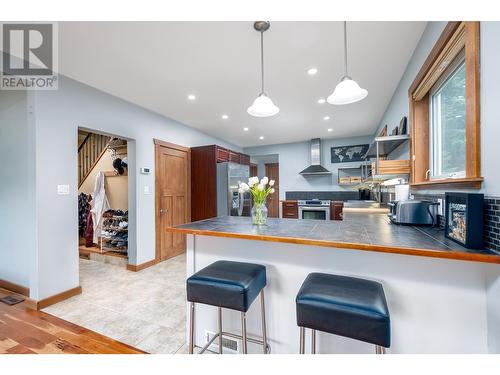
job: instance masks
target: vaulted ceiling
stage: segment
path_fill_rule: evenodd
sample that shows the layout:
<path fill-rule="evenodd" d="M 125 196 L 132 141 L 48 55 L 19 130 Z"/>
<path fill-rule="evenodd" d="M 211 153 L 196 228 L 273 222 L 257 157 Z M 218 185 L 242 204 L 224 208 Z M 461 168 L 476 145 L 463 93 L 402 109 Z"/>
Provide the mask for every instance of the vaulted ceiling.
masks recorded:
<path fill-rule="evenodd" d="M 280 108 L 280 114 L 269 118 L 253 118 L 246 111 L 260 91 L 260 36 L 253 28 L 253 22 L 61 22 L 59 26 L 59 69 L 61 73 L 82 82 L 240 146 L 249 146 L 300 141 L 316 137 L 344 137 L 373 134 L 389 102 L 426 25 L 425 22 L 348 22 L 349 58 L 349 74 L 370 93 L 364 101 L 340 107 L 318 103 L 318 99 L 329 95 L 343 74 L 343 27 L 341 22 L 271 22 L 271 28 L 264 34 L 266 92 Z M 307 70 L 312 67 L 319 69 L 316 75 L 308 75 Z M 196 95 L 195 101 L 186 99 L 189 94 Z"/>

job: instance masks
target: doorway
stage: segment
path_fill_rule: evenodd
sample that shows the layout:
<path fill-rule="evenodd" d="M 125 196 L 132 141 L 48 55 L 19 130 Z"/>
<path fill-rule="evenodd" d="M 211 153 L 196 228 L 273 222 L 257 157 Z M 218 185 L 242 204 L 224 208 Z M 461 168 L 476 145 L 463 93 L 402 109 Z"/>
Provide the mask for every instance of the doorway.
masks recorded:
<path fill-rule="evenodd" d="M 164 228 L 189 222 L 191 210 L 190 183 L 190 167 L 191 163 L 190 159 L 190 149 L 185 147 L 166 142 L 155 140 L 155 144 L 156 208 L 156 261 L 160 262 L 171 258 L 186 252 L 186 236 L 182 234 L 167 232 Z"/>
<path fill-rule="evenodd" d="M 140 269 L 127 266 L 127 259 L 119 256 L 125 254 L 113 254 L 96 252 L 89 258 L 79 259 L 79 278 L 83 293 L 47 307 L 43 311 L 103 335 L 148 352 L 164 354 L 182 352 L 185 348 L 186 316 L 187 309 L 185 292 L 186 264 L 185 253 L 171 257 L 166 261 L 158 263 L 156 259 L 146 262 L 147 266 Z M 117 171 L 109 164 L 101 170 L 105 172 L 114 172 L 105 177 L 105 191 L 111 207 L 114 211 L 122 210 L 127 215 L 126 207 L 120 205 L 113 195 L 115 188 L 113 184 L 128 176 L 128 194 L 131 224 L 130 232 L 132 237 L 136 230 L 136 223 L 143 225 L 144 217 L 136 214 L 135 185 L 136 180 L 135 141 L 131 139 L 126 140 L 128 147 L 120 147 L 117 142 L 108 142 L 113 138 L 122 137 L 105 135 L 111 139 L 94 139 L 94 145 L 108 145 L 115 150 L 123 161 L 127 149 L 130 173 L 117 169 L 121 177 L 115 176 Z M 185 161 L 185 153 L 190 150 L 181 147 L 162 143 L 167 153 L 176 155 L 175 150 L 180 151 L 180 164 L 188 168 L 191 163 Z M 119 222 L 113 217 L 104 219 L 110 220 L 112 227 L 107 235 L 115 236 L 124 231 L 119 228 L 123 218 Z M 174 168 L 172 185 L 182 185 L 186 179 Z M 137 256 L 135 241 L 133 237 L 129 256 L 134 261 Z M 98 133 L 89 130 L 82 133 L 74 148 L 80 147 L 89 132 Z M 84 146 L 90 150 L 90 155 L 98 156 L 103 153 L 93 147 Z M 175 197 L 181 196 L 175 189 L 170 189 Z M 173 199 L 175 210 L 176 203 L 185 198 Z M 163 162 L 171 160 L 167 157 L 159 158 Z M 100 158 L 107 158 L 108 150 Z M 167 166 L 172 170 L 172 163 L 167 162 Z M 171 241 L 177 244 L 182 241 L 175 239 Z M 83 171 L 78 177 L 85 179 Z M 144 285 L 155 285 L 146 289 Z M 96 251 L 100 251 L 100 246 L 96 246 Z M 157 296 L 161 290 L 161 299 Z M 189 176 L 189 169 L 184 176 Z M 87 159 L 79 157 L 78 161 Z M 121 224 L 124 229 L 126 224 Z"/>
<path fill-rule="evenodd" d="M 78 190 L 79 252 L 81 258 L 111 263 L 125 267 L 128 262 L 128 209 L 129 205 L 128 188 L 128 141 L 117 136 L 102 134 L 90 130 L 78 129 Z"/>

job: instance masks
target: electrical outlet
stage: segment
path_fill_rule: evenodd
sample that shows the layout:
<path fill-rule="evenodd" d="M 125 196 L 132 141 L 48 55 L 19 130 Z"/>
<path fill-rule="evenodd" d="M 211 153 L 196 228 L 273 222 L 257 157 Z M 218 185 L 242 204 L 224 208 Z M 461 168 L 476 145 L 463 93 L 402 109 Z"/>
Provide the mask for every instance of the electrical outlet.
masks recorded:
<path fill-rule="evenodd" d="M 223 349 L 223 353 L 239 354 L 239 341 L 234 339 L 226 338 L 228 337 L 223 337 L 222 343 Z M 208 350 L 218 353 L 219 352 L 218 337 L 208 348 Z M 205 331 L 205 343 L 208 343 L 215 335 L 215 333 L 210 331 Z"/>
<path fill-rule="evenodd" d="M 444 199 L 437 199 L 438 204 L 439 203 L 437 211 L 439 216 L 440 215 L 443 216 L 444 214 Z"/>

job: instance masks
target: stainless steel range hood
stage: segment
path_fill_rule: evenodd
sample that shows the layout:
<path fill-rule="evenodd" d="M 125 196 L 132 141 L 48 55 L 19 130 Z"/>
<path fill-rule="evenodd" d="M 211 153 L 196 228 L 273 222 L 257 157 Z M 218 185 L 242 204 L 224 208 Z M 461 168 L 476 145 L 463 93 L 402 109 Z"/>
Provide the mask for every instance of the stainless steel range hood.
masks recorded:
<path fill-rule="evenodd" d="M 319 138 L 314 138 L 316 139 L 311 139 L 310 150 L 311 161 L 311 165 L 299 173 L 302 175 L 308 176 L 309 175 L 331 175 L 332 173 L 321 165 L 321 142 Z"/>

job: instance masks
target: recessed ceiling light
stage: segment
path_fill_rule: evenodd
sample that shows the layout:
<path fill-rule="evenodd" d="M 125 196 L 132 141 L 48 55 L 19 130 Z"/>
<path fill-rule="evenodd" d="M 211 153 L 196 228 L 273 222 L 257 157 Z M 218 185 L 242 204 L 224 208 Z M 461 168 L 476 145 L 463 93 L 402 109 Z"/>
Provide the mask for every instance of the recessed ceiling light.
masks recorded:
<path fill-rule="evenodd" d="M 332 128 L 328 128 L 327 130 L 328 132 L 332 132 L 334 130 Z"/>
<path fill-rule="evenodd" d="M 318 70 L 317 68 L 313 67 L 311 69 L 310 67 L 307 71 L 307 74 L 312 76 L 313 75 L 317 74 Z"/>
<path fill-rule="evenodd" d="M 325 116 L 324 115 L 323 120 L 327 121 L 330 120 L 330 116 Z"/>
<path fill-rule="evenodd" d="M 260 136 L 259 139 L 262 140 L 264 139 L 264 136 Z"/>
<path fill-rule="evenodd" d="M 320 104 L 324 104 L 326 101 L 326 99 L 324 98 L 319 98 L 317 102 Z"/>
<path fill-rule="evenodd" d="M 187 96 L 188 100 L 192 101 L 196 100 L 196 96 L 192 94 L 190 94 Z"/>
<path fill-rule="evenodd" d="M 225 120 L 228 119 L 228 115 L 226 114 L 224 114 L 220 117 Z"/>
<path fill-rule="evenodd" d="M 245 131 L 249 131 L 249 128 L 248 127 L 244 127 L 243 130 Z"/>

